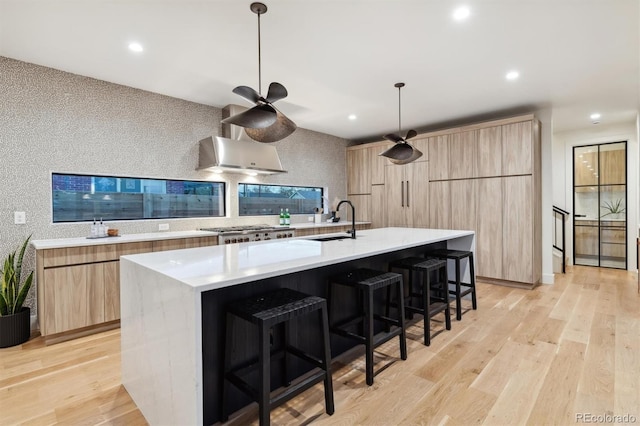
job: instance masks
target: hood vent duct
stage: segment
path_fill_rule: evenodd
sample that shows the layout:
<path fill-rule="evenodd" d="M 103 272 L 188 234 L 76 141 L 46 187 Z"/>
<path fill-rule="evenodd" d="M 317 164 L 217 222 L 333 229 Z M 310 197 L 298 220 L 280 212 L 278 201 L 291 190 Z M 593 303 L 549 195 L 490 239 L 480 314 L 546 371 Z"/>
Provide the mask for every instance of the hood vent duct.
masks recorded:
<path fill-rule="evenodd" d="M 230 172 L 252 174 L 263 174 L 286 173 L 283 168 L 277 153 L 275 147 L 257 142 L 253 141 L 233 140 L 221 137 L 209 137 L 200 141 L 199 152 L 199 165 L 197 170 L 208 170 L 216 172 Z"/>
<path fill-rule="evenodd" d="M 229 172 L 250 174 L 264 174 L 287 173 L 283 168 L 277 152 L 275 146 L 254 141 L 245 133 L 245 129 L 236 125 L 222 124 L 222 136 L 209 137 L 199 141 L 199 164 L 196 170 L 207 170 L 217 172 Z M 237 114 L 247 109 L 236 105 L 230 105 L 222 109 L 222 119 Z"/>

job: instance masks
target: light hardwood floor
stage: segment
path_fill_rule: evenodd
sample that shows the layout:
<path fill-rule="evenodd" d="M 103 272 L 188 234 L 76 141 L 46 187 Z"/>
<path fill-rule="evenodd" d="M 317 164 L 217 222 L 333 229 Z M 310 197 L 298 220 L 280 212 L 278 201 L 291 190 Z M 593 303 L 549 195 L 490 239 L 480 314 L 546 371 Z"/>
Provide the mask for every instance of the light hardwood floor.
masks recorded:
<path fill-rule="evenodd" d="M 525 290 L 478 283 L 478 311 L 466 310 L 461 322 L 453 321 L 452 328 L 435 336 L 430 347 L 423 346 L 421 320 L 412 325 L 409 334 L 409 357 L 401 362 L 395 342 L 389 342 L 378 351 L 375 384 L 368 388 L 364 382 L 364 360 L 359 356 L 334 362 L 335 415 L 324 415 L 322 388 L 318 386 L 273 411 L 271 417 L 273 424 L 357 425 L 472 424 L 505 425 L 575 424 L 578 414 L 632 416 L 640 423 L 640 297 L 637 291 L 636 274 L 618 270 L 572 267 L 566 275 L 556 275 L 556 284 Z M 119 329 L 107 332 L 45 347 L 41 338 L 36 338 L 19 347 L 0 349 L 0 425 L 147 424 L 120 383 Z M 233 416 L 230 425 L 257 424 L 257 407 L 252 405 Z M 442 330 L 442 323 L 435 323 L 433 331 Z"/>

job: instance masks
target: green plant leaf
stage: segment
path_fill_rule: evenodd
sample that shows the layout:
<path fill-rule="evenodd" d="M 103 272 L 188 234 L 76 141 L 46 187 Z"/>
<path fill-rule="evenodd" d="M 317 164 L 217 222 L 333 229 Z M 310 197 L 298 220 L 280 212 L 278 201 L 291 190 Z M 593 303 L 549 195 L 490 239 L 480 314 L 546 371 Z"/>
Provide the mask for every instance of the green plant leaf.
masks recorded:
<path fill-rule="evenodd" d="M 6 300 L 3 294 L 0 294 L 0 316 L 4 316 L 9 314 Z"/>
<path fill-rule="evenodd" d="M 33 270 L 28 276 L 21 288 L 14 304 L 13 313 L 14 314 L 20 311 L 32 284 L 33 276 Z"/>

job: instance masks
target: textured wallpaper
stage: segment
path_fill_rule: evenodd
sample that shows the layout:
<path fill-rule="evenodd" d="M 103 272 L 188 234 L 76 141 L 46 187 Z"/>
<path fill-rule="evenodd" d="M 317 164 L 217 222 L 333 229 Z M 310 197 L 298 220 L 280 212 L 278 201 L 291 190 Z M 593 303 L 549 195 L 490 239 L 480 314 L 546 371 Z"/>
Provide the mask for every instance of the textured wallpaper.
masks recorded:
<path fill-rule="evenodd" d="M 4 257 L 17 248 L 29 234 L 34 239 L 45 239 L 86 236 L 89 231 L 89 224 L 52 224 L 51 203 L 51 172 L 177 179 L 215 180 L 228 182 L 227 218 L 110 222 L 109 226 L 118 228 L 122 234 L 150 232 L 158 232 L 158 223 L 170 223 L 170 230 L 191 230 L 206 226 L 220 226 L 254 223 L 277 224 L 277 217 L 238 217 L 237 183 L 242 181 L 326 187 L 330 198 L 343 198 L 346 193 L 345 148 L 350 141 L 300 128 L 287 138 L 274 144 L 288 173 L 254 178 L 236 174 L 216 175 L 195 170 L 198 160 L 198 141 L 208 136 L 220 134 L 221 109 L 110 83 L 6 58 L 0 57 L 0 183 L 0 256 Z M 27 224 L 14 225 L 14 211 L 26 211 Z M 25 261 L 27 270 L 34 269 L 34 252 L 30 250 Z M 27 304 L 35 309 L 35 284 Z M 293 221 L 305 221 L 306 217 L 294 217 Z"/>

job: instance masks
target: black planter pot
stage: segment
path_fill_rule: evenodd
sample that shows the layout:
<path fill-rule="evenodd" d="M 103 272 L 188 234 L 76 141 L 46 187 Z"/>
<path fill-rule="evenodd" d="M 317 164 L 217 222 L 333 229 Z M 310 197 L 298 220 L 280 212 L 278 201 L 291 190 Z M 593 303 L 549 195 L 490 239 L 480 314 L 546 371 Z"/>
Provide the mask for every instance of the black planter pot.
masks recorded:
<path fill-rule="evenodd" d="M 30 336 L 30 308 L 24 307 L 16 314 L 5 316 L 0 316 L 0 348 L 4 348 L 21 344 L 27 341 Z"/>

